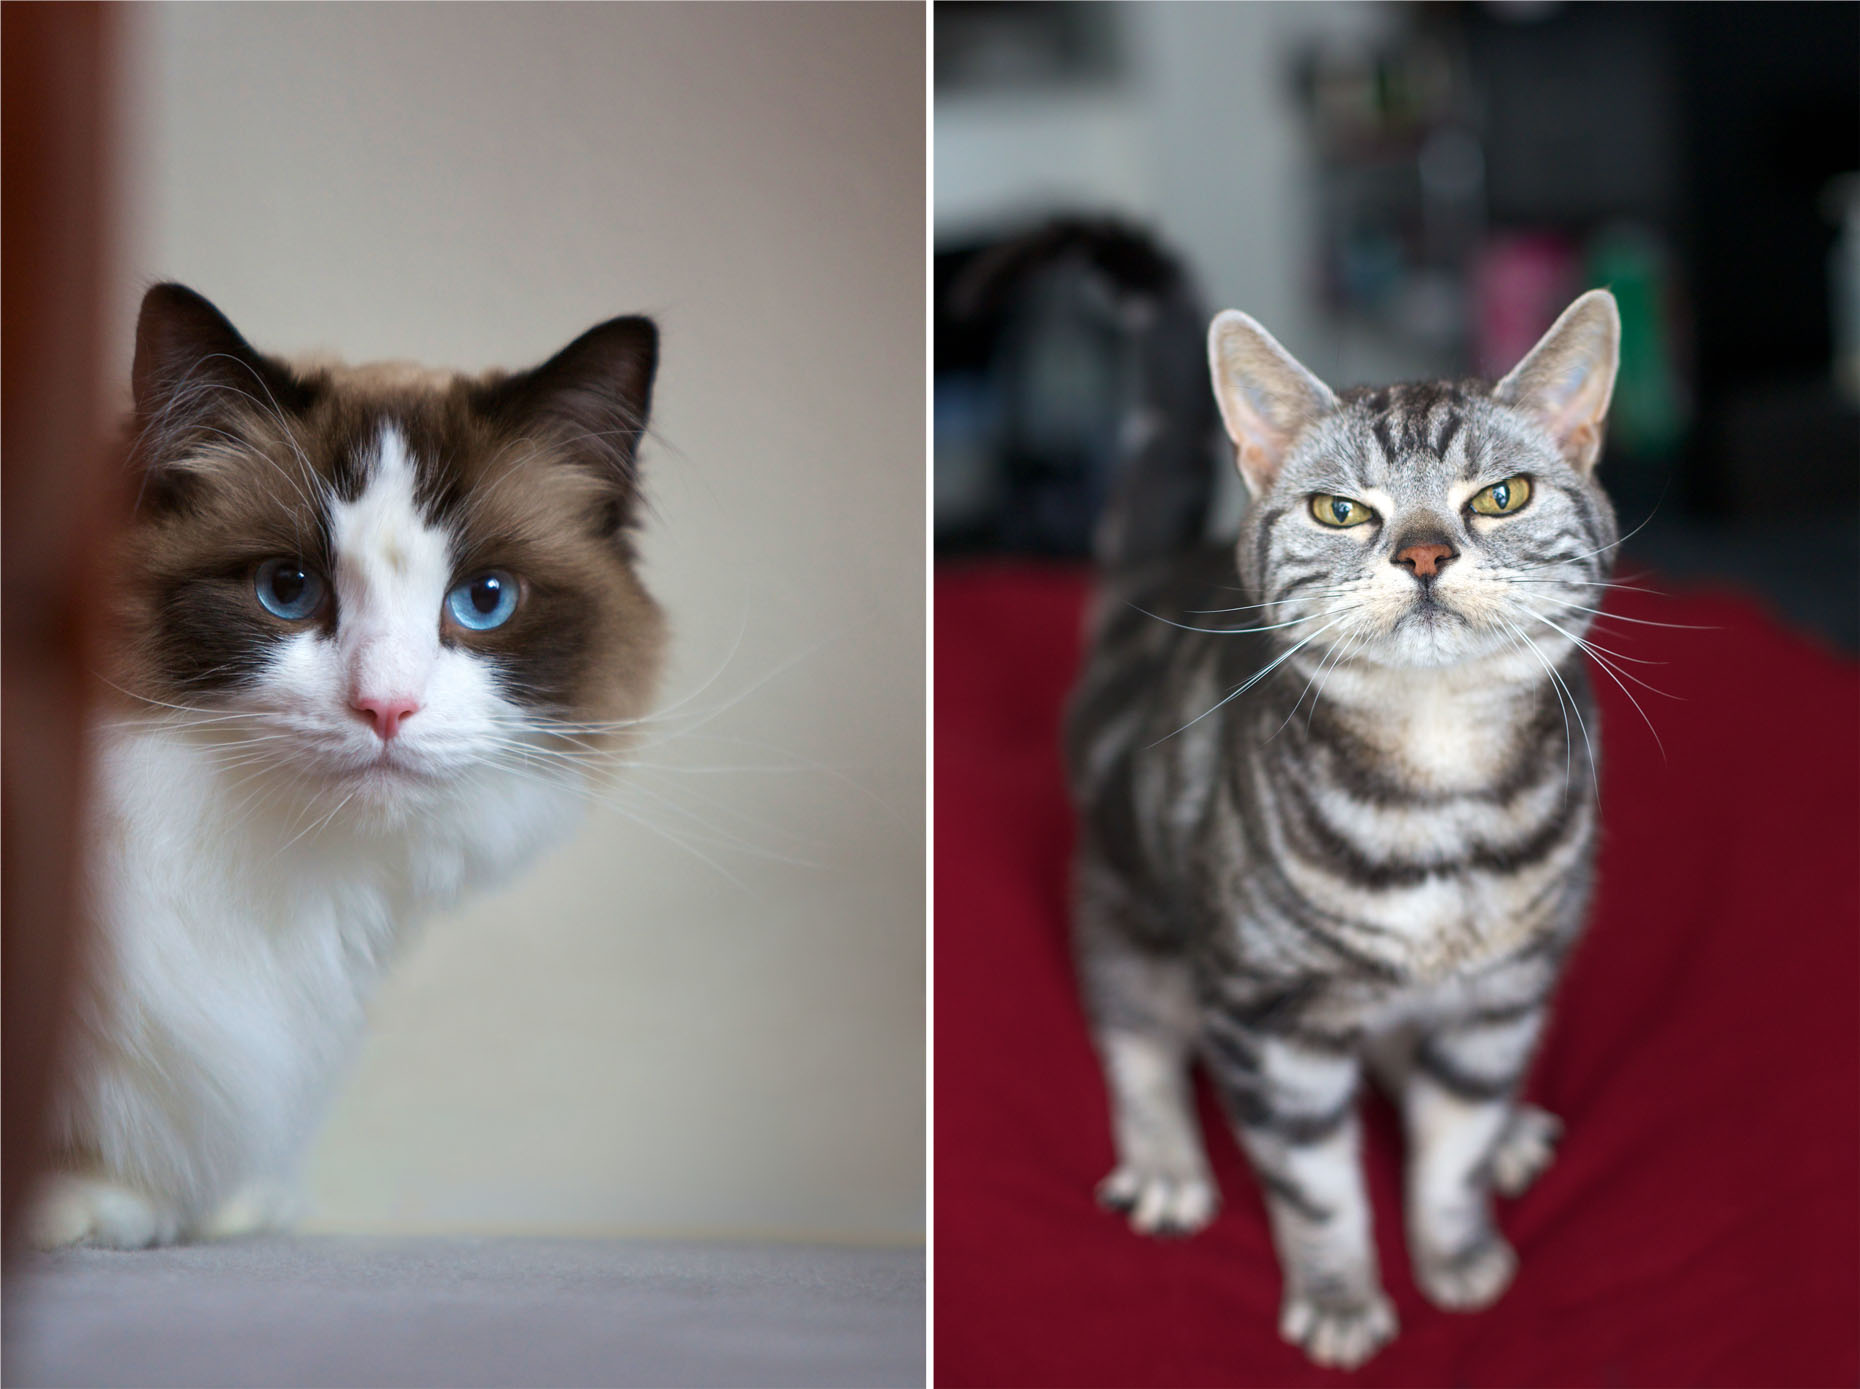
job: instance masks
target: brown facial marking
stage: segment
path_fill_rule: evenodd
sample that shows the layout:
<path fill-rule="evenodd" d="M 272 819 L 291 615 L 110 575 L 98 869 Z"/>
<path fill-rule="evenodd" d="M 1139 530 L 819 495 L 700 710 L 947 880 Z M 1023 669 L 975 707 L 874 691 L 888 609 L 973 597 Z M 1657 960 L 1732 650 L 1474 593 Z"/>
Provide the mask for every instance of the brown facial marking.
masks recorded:
<path fill-rule="evenodd" d="M 398 364 L 351 367 L 329 362 L 289 364 L 257 354 L 206 301 L 177 286 L 158 286 L 145 300 L 138 344 L 132 455 L 145 476 L 137 522 L 124 546 L 113 605 L 121 634 L 116 680 L 137 694 L 179 704 L 251 683 L 278 644 L 306 628 L 334 634 L 343 617 L 333 597 L 309 623 L 282 622 L 259 606 L 252 586 L 258 564 L 282 555 L 331 573 L 329 505 L 361 495 L 384 424 L 399 430 L 416 470 L 415 499 L 429 521 L 449 533 L 457 583 L 496 568 L 519 579 L 521 598 L 509 622 L 486 633 L 466 630 L 434 614 L 445 641 L 487 657 L 508 697 L 549 716 L 587 724 L 643 714 L 655 685 L 664 637 L 662 615 L 639 579 L 627 529 L 636 510 L 635 448 L 647 414 L 656 340 L 646 319 L 623 319 L 599 326 L 535 372 L 468 377 Z"/>

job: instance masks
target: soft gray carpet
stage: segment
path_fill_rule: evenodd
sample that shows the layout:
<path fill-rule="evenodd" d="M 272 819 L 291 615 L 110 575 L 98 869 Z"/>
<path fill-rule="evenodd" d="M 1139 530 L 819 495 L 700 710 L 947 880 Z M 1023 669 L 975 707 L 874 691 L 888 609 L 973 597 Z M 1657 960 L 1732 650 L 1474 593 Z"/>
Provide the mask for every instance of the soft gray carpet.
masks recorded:
<path fill-rule="evenodd" d="M 83 1250 L 24 1259 L 6 1287 L 4 1379 L 9 1386 L 450 1386 L 923 1385 L 925 1266 L 921 1250 L 524 1239 L 295 1238 L 270 1238 L 134 1253 Z"/>

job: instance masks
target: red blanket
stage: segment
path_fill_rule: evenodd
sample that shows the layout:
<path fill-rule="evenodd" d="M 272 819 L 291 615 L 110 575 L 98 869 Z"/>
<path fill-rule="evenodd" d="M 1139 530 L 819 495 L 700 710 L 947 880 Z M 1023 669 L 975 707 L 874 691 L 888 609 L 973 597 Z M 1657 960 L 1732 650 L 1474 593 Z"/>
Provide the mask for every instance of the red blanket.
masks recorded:
<path fill-rule="evenodd" d="M 1522 1259 L 1518 1280 L 1495 1307 L 1473 1316 L 1437 1312 L 1417 1295 L 1401 1238 L 1397 1128 L 1384 1102 L 1371 1100 L 1366 1158 L 1385 1280 L 1403 1325 L 1397 1340 L 1353 1376 L 1316 1369 L 1276 1337 L 1280 1280 L 1256 1186 L 1203 1086 L 1203 1116 L 1225 1205 L 1210 1229 L 1182 1242 L 1147 1241 L 1092 1203 L 1093 1186 L 1113 1165 L 1106 1101 L 1069 971 L 1065 880 L 1072 830 L 1057 751 L 1059 707 L 1075 672 L 1086 578 L 1076 570 L 996 565 L 944 570 L 935 587 L 935 1376 L 940 1385 L 1834 1385 L 1860 1380 L 1860 673 L 1738 597 L 1622 593 L 1611 612 L 1711 631 L 1604 623 L 1603 645 L 1665 665 L 1629 667 L 1678 699 L 1634 691 L 1659 733 L 1666 755 L 1620 689 L 1598 674 L 1606 744 L 1599 904 L 1564 981 L 1528 1092 L 1568 1122 L 1558 1159 L 1534 1189 L 1499 1214 Z"/>

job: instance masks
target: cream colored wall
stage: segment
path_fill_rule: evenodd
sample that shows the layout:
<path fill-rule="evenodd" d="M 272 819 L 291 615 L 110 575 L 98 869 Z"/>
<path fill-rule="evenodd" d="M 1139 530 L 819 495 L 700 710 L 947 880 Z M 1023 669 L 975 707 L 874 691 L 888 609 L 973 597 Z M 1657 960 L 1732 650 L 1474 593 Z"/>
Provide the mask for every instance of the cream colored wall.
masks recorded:
<path fill-rule="evenodd" d="M 918 1239 L 923 1232 L 924 49 L 920 6 L 170 5 L 135 10 L 129 271 L 118 291 L 125 326 L 146 283 L 176 277 L 212 297 L 259 347 L 478 366 L 535 362 L 595 321 L 620 312 L 652 312 L 664 335 L 650 474 L 649 580 L 673 615 L 678 646 L 667 698 L 716 715 L 694 735 L 667 741 L 574 841 L 500 895 L 433 923 L 380 997 L 375 1028 L 307 1167 L 314 1227 L 362 1230 L 513 1230 Z"/>

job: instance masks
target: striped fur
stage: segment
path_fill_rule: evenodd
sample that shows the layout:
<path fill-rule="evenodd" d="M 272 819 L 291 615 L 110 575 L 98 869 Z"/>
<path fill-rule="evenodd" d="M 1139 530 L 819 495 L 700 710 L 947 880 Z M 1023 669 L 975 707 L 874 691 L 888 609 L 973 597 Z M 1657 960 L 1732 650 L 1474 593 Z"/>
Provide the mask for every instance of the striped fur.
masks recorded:
<path fill-rule="evenodd" d="M 1244 315 L 1218 317 L 1210 345 L 1217 396 L 1253 499 L 1235 545 L 1191 548 L 1143 564 L 1107 567 L 1092 624 L 1090 657 L 1069 711 L 1066 750 L 1081 826 L 1074 927 L 1081 980 L 1111 1090 L 1119 1165 L 1101 1190 L 1143 1232 L 1190 1232 L 1216 1205 L 1185 1082 L 1194 1059 L 1205 1065 L 1262 1184 L 1286 1280 L 1281 1332 L 1321 1364 L 1358 1365 L 1396 1331 L 1379 1279 L 1361 1175 L 1356 1103 L 1367 1067 L 1400 1099 L 1410 1139 L 1407 1230 L 1419 1284 L 1436 1304 L 1481 1307 L 1504 1291 L 1516 1262 L 1490 1217 L 1490 1192 L 1520 1190 L 1547 1160 L 1555 1121 L 1516 1101 L 1561 964 L 1580 931 L 1591 888 L 1596 828 L 1595 710 L 1578 643 L 1609 574 L 1617 523 L 1592 474 L 1617 353 L 1613 301 L 1594 293 L 1577 302 L 1520 368 L 1500 383 L 1428 383 L 1332 394 Z M 1532 495 L 1514 515 L 1477 515 L 1468 504 L 1486 486 L 1523 475 Z M 1373 523 L 1329 529 L 1311 515 L 1313 494 L 1341 495 L 1374 508 Z M 1454 551 L 1432 577 L 1394 560 L 1418 544 Z"/>

